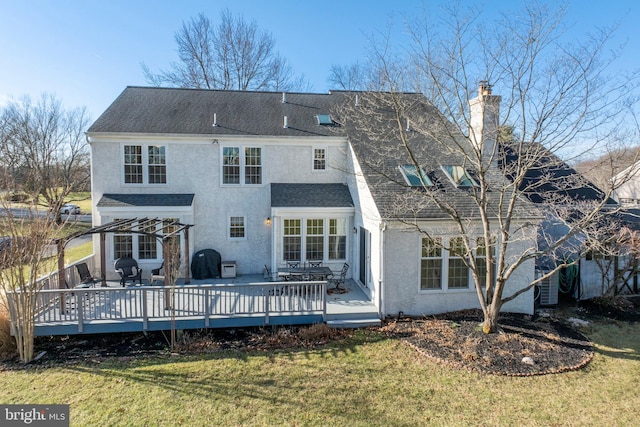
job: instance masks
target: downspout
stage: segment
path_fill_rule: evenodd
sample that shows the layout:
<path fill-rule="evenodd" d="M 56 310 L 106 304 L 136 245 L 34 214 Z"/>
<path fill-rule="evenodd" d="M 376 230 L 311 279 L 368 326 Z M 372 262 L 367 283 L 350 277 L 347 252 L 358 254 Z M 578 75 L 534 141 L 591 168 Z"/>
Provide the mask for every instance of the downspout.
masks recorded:
<path fill-rule="evenodd" d="M 382 221 L 379 226 L 380 231 L 379 246 L 379 274 L 378 293 L 378 297 L 379 317 L 381 320 L 384 318 L 386 311 L 384 305 L 385 301 L 383 296 L 384 282 L 384 261 L 385 263 L 384 253 L 385 233 L 387 226 L 386 222 Z"/>

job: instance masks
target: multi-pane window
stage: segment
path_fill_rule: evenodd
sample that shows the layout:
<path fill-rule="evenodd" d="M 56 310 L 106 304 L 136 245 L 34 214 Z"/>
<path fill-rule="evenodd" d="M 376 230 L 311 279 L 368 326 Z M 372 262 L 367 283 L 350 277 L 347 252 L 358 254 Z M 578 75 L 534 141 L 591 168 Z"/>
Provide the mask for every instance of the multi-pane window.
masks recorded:
<path fill-rule="evenodd" d="M 330 260 L 339 260 L 346 259 L 346 249 L 347 219 L 345 218 L 329 219 L 329 239 L 328 256 Z"/>
<path fill-rule="evenodd" d="M 223 147 L 223 184 L 240 184 L 240 166 L 239 147 Z"/>
<path fill-rule="evenodd" d="M 222 147 L 222 184 L 233 184 L 256 185 L 262 184 L 262 151 L 260 147 Z"/>
<path fill-rule="evenodd" d="M 346 260 L 347 252 L 347 236 L 348 218 L 317 218 L 299 219 L 283 219 L 283 261 L 290 261 Z"/>
<path fill-rule="evenodd" d="M 245 150 L 245 184 L 262 184 L 262 171 L 261 152 L 261 148 L 257 147 L 246 147 Z"/>
<path fill-rule="evenodd" d="M 138 258 L 143 259 L 157 259 L 157 241 L 155 236 L 145 235 L 147 234 L 138 234 Z M 138 229 L 142 232 L 149 233 L 156 233 L 156 225 L 154 221 L 150 223 L 145 225 L 141 225 Z"/>
<path fill-rule="evenodd" d="M 245 239 L 245 217 L 241 216 L 231 216 L 229 223 L 229 239 Z"/>
<path fill-rule="evenodd" d="M 285 219 L 283 223 L 283 255 L 285 261 L 297 261 L 301 260 L 301 219 Z"/>
<path fill-rule="evenodd" d="M 322 260 L 324 256 L 324 219 L 308 219 L 306 222 L 306 260 Z"/>
<path fill-rule="evenodd" d="M 148 182 L 151 184 L 166 184 L 166 155 L 164 146 L 148 146 Z"/>
<path fill-rule="evenodd" d="M 140 233 L 136 232 L 132 233 L 114 233 L 113 239 L 114 259 L 125 257 L 131 257 L 144 260 L 157 260 L 162 258 L 162 246 L 160 243 L 160 238 L 156 235 L 160 233 L 167 235 L 177 229 L 177 219 L 163 219 L 161 224 L 155 221 L 151 221 L 144 223 L 132 224 L 133 227 L 137 226 Z M 177 250 L 180 251 L 180 236 L 176 235 L 173 241 L 176 245 Z M 143 234 L 145 233 L 153 233 L 154 235 Z"/>
<path fill-rule="evenodd" d="M 421 250 L 421 263 L 420 286 L 421 289 L 441 289 L 442 265 L 442 246 L 440 238 L 423 237 L 422 239 Z"/>
<path fill-rule="evenodd" d="M 131 257 L 133 253 L 133 239 L 131 234 L 114 234 L 114 260 L 122 257 Z"/>
<path fill-rule="evenodd" d="M 322 171 L 326 170 L 326 150 L 323 148 L 313 148 L 313 171 Z"/>
<path fill-rule="evenodd" d="M 466 250 L 463 238 L 461 237 L 455 237 L 450 240 L 448 271 L 448 288 L 453 289 L 468 288 L 469 282 L 469 271 L 465 262 Z"/>
<path fill-rule="evenodd" d="M 128 184 L 143 184 L 143 169 L 142 146 L 125 145 L 124 148 L 124 182 Z"/>
<path fill-rule="evenodd" d="M 160 146 L 124 145 L 124 184 L 167 184 L 166 156 L 166 146 Z"/>

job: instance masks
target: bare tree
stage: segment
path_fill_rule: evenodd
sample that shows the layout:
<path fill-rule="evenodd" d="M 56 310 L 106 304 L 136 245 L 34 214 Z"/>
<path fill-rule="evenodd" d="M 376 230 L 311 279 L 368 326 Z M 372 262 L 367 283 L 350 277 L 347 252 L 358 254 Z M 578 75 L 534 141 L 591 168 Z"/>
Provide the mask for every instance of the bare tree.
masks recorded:
<path fill-rule="evenodd" d="M 47 265 L 50 244 L 60 231 L 60 225 L 57 224 L 53 215 L 40 216 L 34 215 L 29 219 L 14 218 L 3 200 L 0 207 L 4 212 L 0 219 L 0 233 L 3 237 L 0 247 L 0 303 L 2 307 L 9 315 L 11 322 L 12 333 L 15 339 L 20 359 L 26 364 L 34 358 L 34 331 L 36 314 L 36 302 L 44 282 L 36 280 L 49 272 L 51 265 Z"/>
<path fill-rule="evenodd" d="M 377 152 L 364 160 L 364 166 L 385 180 L 395 180 L 398 160 L 435 173 L 434 183 L 426 183 L 428 177 L 418 173 L 424 192 L 398 192 L 391 216 L 428 237 L 431 244 L 458 255 L 471 274 L 484 316 L 484 332 L 496 332 L 498 316 L 503 306 L 583 256 L 588 236 L 595 238 L 613 187 L 597 189 L 559 158 L 571 160 L 592 149 L 616 140 L 625 117 L 638 103 L 633 97 L 638 75 L 607 77 L 606 45 L 613 32 L 605 28 L 579 42 L 563 42 L 563 8 L 551 10 L 534 4 L 494 22 L 483 18 L 477 10 L 468 12 L 454 6 L 445 10 L 444 26 L 428 20 L 431 14 L 408 27 L 414 42 L 401 62 L 385 40 L 376 44 L 380 47 L 372 67 L 386 93 L 369 93 L 339 113 L 347 131 L 368 142 L 368 153 L 375 145 Z M 505 294 L 506 285 L 517 276 L 519 269 L 545 257 L 554 260 L 535 279 Z M 458 237 L 447 242 L 440 238 L 440 230 L 431 228 L 420 213 L 435 208 L 455 225 Z M 460 198 L 460 181 L 453 188 L 438 184 L 437 174 L 448 164 L 457 166 L 458 178 L 469 180 L 464 198 Z M 422 93 L 429 101 L 400 92 L 409 86 Z M 409 64 L 403 71 L 398 64 Z"/>
<path fill-rule="evenodd" d="M 64 109 L 61 102 L 52 95 L 43 94 L 38 102 L 34 102 L 28 97 L 9 103 L 0 114 L 2 152 L 0 156 L 0 164 L 10 177 L 9 181 L 32 196 L 36 202 L 57 212 L 71 192 L 87 189 L 90 179 L 90 159 L 84 132 L 88 126 L 89 119 L 84 108 L 69 110 Z"/>
<path fill-rule="evenodd" d="M 305 78 L 295 76 L 287 60 L 276 51 L 274 38 L 271 33 L 260 29 L 254 21 L 248 23 L 241 15 L 233 16 L 228 8 L 221 12 L 219 24 L 215 27 L 203 13 L 183 24 L 181 30 L 175 34 L 179 61 L 170 64 L 169 70 L 153 73 L 146 65 L 142 65 L 147 82 L 157 86 L 167 85 L 188 88 L 238 90 L 291 90 L 305 88 Z"/>

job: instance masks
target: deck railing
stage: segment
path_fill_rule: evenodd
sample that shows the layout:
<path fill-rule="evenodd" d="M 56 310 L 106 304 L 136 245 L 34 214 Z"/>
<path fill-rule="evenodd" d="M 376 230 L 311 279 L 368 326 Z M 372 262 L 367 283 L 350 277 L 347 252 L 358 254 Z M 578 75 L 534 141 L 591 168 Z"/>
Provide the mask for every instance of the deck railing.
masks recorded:
<path fill-rule="evenodd" d="M 320 314 L 324 320 L 326 316 L 326 282 L 268 282 L 264 283 L 212 285 L 183 285 L 174 287 L 154 286 L 138 286 L 119 288 L 44 289 L 37 296 L 36 325 L 54 326 L 58 324 L 77 324 L 78 332 L 82 333 L 87 323 L 118 321 L 142 322 L 142 329 L 147 331 L 149 323 L 158 320 L 177 319 L 182 320 L 195 319 L 204 320 L 203 327 L 210 327 L 212 322 L 219 318 L 242 317 L 261 317 L 266 325 L 270 324 L 270 316 Z"/>

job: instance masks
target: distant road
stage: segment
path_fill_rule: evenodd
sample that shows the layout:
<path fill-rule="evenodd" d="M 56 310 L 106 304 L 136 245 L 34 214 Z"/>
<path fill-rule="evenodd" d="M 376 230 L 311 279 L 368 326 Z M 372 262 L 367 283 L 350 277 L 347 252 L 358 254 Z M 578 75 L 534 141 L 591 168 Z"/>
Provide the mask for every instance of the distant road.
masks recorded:
<path fill-rule="evenodd" d="M 33 210 L 21 208 L 9 208 L 9 210 L 14 217 L 19 218 L 32 218 L 36 214 L 41 217 L 44 217 L 47 213 L 43 210 L 39 210 L 35 212 Z M 82 222 L 86 222 L 91 223 L 93 217 L 89 214 L 69 215 L 61 215 L 63 220 L 77 221 Z M 7 212 L 3 209 L 0 209 L 0 216 L 5 216 Z"/>

